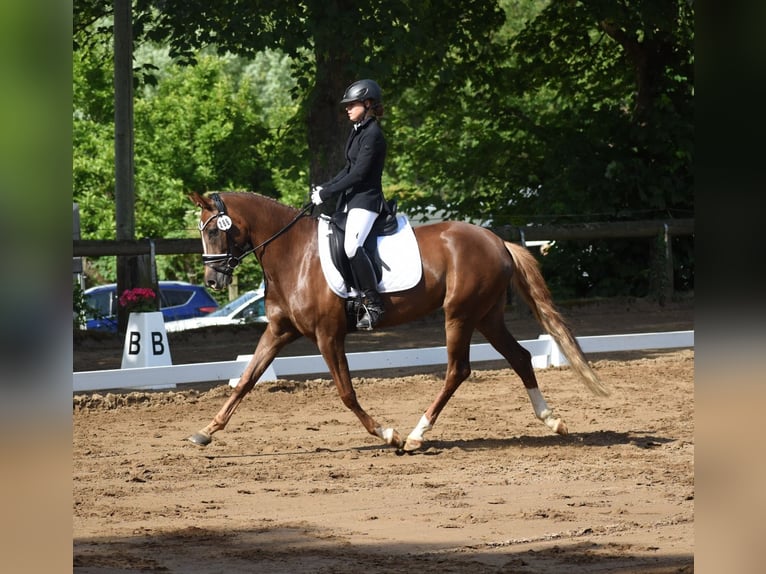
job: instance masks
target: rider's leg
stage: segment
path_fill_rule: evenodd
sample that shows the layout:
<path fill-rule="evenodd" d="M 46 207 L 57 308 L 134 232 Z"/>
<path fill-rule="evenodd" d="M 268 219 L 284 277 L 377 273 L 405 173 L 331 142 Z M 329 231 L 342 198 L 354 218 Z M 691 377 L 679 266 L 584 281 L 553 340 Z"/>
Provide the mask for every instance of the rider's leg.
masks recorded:
<path fill-rule="evenodd" d="M 362 247 L 378 214 L 371 211 L 356 208 L 349 210 L 346 225 L 344 248 L 350 263 L 356 286 L 362 295 L 364 312 L 357 324 L 358 329 L 370 330 L 377 324 L 384 311 L 383 305 L 377 290 L 377 280 L 373 266 L 366 252 Z"/>

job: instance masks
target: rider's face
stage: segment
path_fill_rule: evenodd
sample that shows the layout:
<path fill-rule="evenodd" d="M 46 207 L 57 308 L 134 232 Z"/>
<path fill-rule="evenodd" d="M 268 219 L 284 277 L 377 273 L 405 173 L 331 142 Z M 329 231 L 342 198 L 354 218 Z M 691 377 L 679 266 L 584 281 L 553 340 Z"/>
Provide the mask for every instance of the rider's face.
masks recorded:
<path fill-rule="evenodd" d="M 346 111 L 351 122 L 356 123 L 362 120 L 364 116 L 366 110 L 364 105 L 362 101 L 357 101 L 346 104 Z"/>

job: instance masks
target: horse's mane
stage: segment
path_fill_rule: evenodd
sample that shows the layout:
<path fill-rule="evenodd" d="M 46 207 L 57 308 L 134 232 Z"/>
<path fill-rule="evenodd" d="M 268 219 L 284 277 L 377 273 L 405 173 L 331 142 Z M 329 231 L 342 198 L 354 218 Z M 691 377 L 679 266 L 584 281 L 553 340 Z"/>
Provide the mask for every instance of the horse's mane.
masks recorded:
<path fill-rule="evenodd" d="M 218 193 L 228 195 L 242 195 L 264 200 L 269 203 L 271 207 L 285 209 L 292 212 L 293 214 L 300 210 L 282 202 L 275 198 L 261 194 L 257 192 L 248 190 L 227 190 L 229 191 L 213 192 L 207 192 L 206 195 L 209 195 L 213 193 Z"/>

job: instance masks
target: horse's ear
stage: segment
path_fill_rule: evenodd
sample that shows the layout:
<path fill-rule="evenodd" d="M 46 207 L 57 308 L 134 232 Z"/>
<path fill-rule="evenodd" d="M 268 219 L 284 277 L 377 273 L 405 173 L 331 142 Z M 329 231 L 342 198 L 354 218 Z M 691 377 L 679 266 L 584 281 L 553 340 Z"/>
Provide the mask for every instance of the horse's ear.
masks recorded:
<path fill-rule="evenodd" d="M 196 205 L 203 209 L 209 208 L 210 205 L 208 200 L 202 195 L 198 192 L 193 192 L 188 195 L 189 199 Z"/>

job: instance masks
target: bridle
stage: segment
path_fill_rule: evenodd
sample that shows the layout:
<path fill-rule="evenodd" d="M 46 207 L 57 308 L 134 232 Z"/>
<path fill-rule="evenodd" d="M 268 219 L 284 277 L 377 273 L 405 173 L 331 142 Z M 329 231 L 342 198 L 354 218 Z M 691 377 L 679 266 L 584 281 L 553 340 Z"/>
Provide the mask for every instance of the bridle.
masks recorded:
<path fill-rule="evenodd" d="M 284 233 L 290 228 L 314 206 L 311 202 L 307 203 L 287 225 L 262 243 L 248 249 L 238 247 L 231 237 L 232 221 L 227 213 L 225 204 L 218 193 L 214 193 L 210 196 L 218 212 L 210 216 L 207 220 L 199 222 L 198 227 L 201 235 L 208 225 L 215 220 L 217 228 L 226 234 L 227 242 L 227 252 L 214 254 L 202 253 L 203 264 L 222 274 L 232 276 L 235 269 L 247 255 L 265 247 L 271 242 Z M 239 255 L 233 255 L 231 248 L 232 243 L 243 253 Z M 203 237 L 203 251 L 205 248 L 205 242 Z M 221 262 L 224 266 L 220 267 Z"/>

